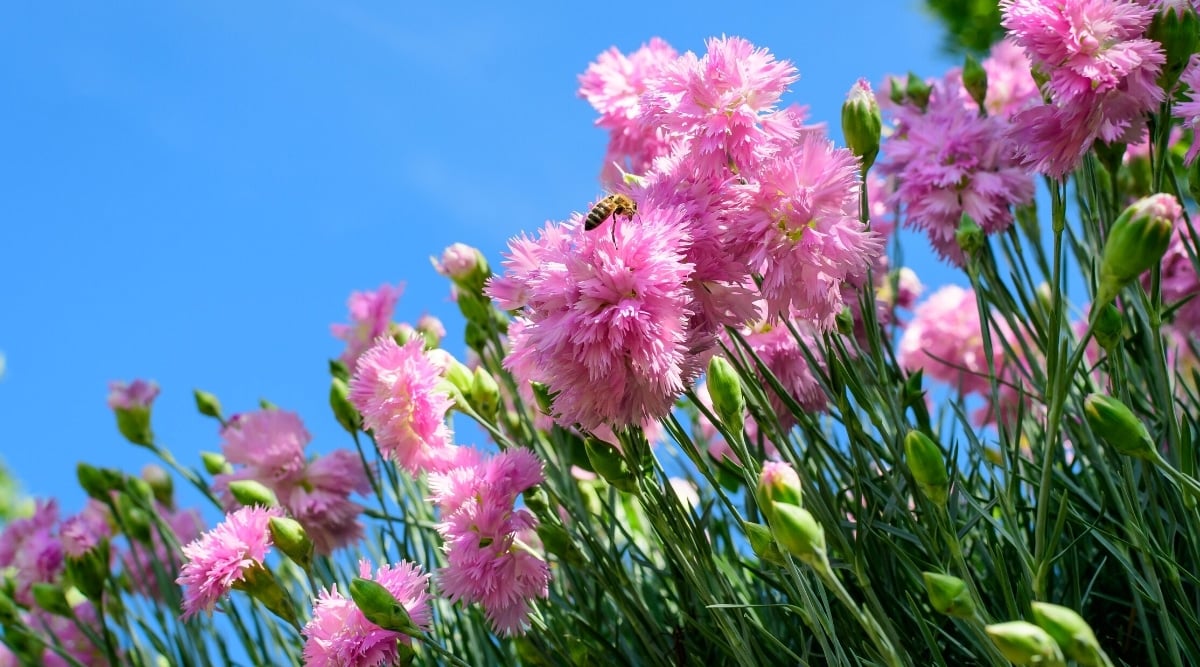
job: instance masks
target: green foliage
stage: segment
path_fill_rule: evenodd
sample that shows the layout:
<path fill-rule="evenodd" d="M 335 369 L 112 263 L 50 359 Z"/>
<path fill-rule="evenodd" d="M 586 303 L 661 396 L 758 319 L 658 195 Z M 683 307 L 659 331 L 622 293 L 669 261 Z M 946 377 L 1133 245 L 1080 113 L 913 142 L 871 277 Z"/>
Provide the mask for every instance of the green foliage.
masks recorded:
<path fill-rule="evenodd" d="M 969 54 L 981 55 L 986 53 L 994 42 L 1003 37 L 1003 30 L 1000 25 L 1000 13 L 997 0 L 924 0 L 925 8 L 944 25 L 946 32 L 943 38 L 943 48 L 946 52 L 954 55 Z"/>

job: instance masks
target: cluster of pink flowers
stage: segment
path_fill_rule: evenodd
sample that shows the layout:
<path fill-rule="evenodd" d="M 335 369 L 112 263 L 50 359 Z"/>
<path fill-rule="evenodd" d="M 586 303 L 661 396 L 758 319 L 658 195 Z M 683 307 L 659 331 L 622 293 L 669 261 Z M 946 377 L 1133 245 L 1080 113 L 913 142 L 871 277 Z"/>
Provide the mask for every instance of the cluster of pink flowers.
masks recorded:
<path fill-rule="evenodd" d="M 371 487 L 358 453 L 343 449 L 310 459 L 306 458 L 305 449 L 311 438 L 297 414 L 277 409 L 265 409 L 233 416 L 222 429 L 222 451 L 227 461 L 237 466 L 232 473 L 217 475 L 213 485 L 222 495 L 227 510 L 236 507 L 237 502 L 228 491 L 229 483 L 238 480 L 256 480 L 271 489 L 287 513 L 301 523 L 312 540 L 318 553 L 326 554 L 363 536 L 363 525 L 357 520 L 363 507 L 349 499 L 352 493 L 367 493 Z"/>
<path fill-rule="evenodd" d="M 1031 176 L 1017 164 L 1006 136 L 1007 120 L 1003 115 L 984 115 L 964 88 L 960 71 L 954 70 L 942 80 L 934 82 L 927 104 L 923 108 L 911 100 L 895 109 L 896 131 L 883 145 L 882 172 L 895 176 L 897 186 L 891 202 L 904 208 L 906 224 L 924 231 L 939 255 L 961 266 L 965 258 L 954 237 L 965 214 L 989 234 L 1004 231 L 1013 221 L 1012 206 L 1032 201 L 1035 187 Z M 999 111 L 1024 106 L 1032 83 L 1027 64 L 1022 72 L 1009 44 L 1002 41 L 999 56 L 985 60 L 985 68 L 1007 73 L 996 85 L 995 105 Z M 993 86 L 989 80 L 989 102 Z"/>
<path fill-rule="evenodd" d="M 0 571 L 10 567 L 15 585 L 12 598 L 19 603 L 31 607 L 34 603 L 31 590 L 34 583 L 54 581 L 62 572 L 65 563 L 63 545 L 56 533 L 60 514 L 55 500 L 37 502 L 32 516 L 14 520 L 8 524 L 0 535 Z"/>
<path fill-rule="evenodd" d="M 412 639 L 400 632 L 384 629 L 367 619 L 355 602 L 341 594 L 335 585 L 321 592 L 315 600 L 311 619 L 303 629 L 306 640 L 303 652 L 306 667 L 379 667 L 395 664 L 398 654 L 398 642 L 410 644 Z M 423 631 L 428 629 L 431 618 L 428 588 L 428 575 L 413 563 L 402 562 L 395 565 L 382 565 L 373 576 L 369 561 L 361 560 L 359 564 L 359 577 L 379 583 L 402 605 L 412 623 Z"/>
<path fill-rule="evenodd" d="M 280 508 L 243 507 L 226 515 L 222 523 L 184 547 L 183 552 L 187 559 L 177 580 L 184 590 L 182 617 L 186 619 L 203 610 L 211 612 L 218 601 L 228 594 L 234 586 L 244 581 L 250 569 L 261 568 L 273 543 L 268 523 L 272 517 L 284 516 Z"/>
<path fill-rule="evenodd" d="M 353 292 L 348 300 L 351 322 L 347 324 L 331 324 L 331 331 L 334 336 L 346 342 L 346 348 L 339 360 L 352 370 L 359 356 L 380 336 L 388 333 L 396 305 L 403 291 L 403 285 L 392 286 L 385 284 L 375 291 Z"/>
<path fill-rule="evenodd" d="M 510 334 L 513 349 L 505 364 L 520 380 L 543 382 L 554 396 L 554 417 L 560 424 L 590 429 L 639 423 L 665 415 L 678 395 L 696 380 L 724 326 L 740 326 L 757 316 L 756 301 L 765 299 L 772 318 L 792 314 L 827 332 L 847 302 L 845 287 L 859 288 L 882 251 L 881 237 L 858 220 L 859 164 L 850 151 L 833 147 L 820 128 L 804 127 L 802 110 L 777 106 L 797 75 L 794 66 L 737 37 L 710 39 L 706 55 L 677 55 L 660 40 L 627 58 L 609 51 L 581 77 L 581 93 L 601 112 L 600 124 L 613 132 L 609 155 L 638 173 L 624 176 L 618 189 L 639 205 L 632 221 L 613 219 L 598 231 L 584 232 L 581 215 L 564 224 L 548 224 L 537 237 L 512 240 L 504 276 L 489 283 L 488 292 L 505 309 L 522 311 Z"/>
<path fill-rule="evenodd" d="M 1071 172 L 1097 139 L 1107 143 L 1134 143 L 1146 132 L 1146 114 L 1165 98 L 1156 80 L 1166 57 L 1160 44 L 1144 37 L 1157 8 L 1118 0 L 1001 0 L 1002 24 L 1047 79 L 1044 89 L 1050 101 L 1014 115 L 1012 134 L 1023 164 L 1041 173 L 1062 178 Z"/>
<path fill-rule="evenodd" d="M 520 540 L 521 535 L 536 529 L 538 519 L 526 509 L 513 507 L 517 498 L 526 490 L 543 481 L 541 462 L 529 450 L 508 450 L 485 460 L 430 475 L 429 482 L 433 500 L 441 506 L 442 519 L 437 528 L 445 540 L 448 564 L 438 575 L 437 581 L 442 592 L 452 601 L 477 602 L 481 605 L 497 633 L 508 635 L 518 634 L 526 630 L 534 599 L 547 597 L 550 571 L 546 563 Z"/>
<path fill-rule="evenodd" d="M 899 344 L 898 361 L 901 366 L 909 370 L 923 369 L 926 376 L 954 386 L 964 395 L 974 393 L 985 397 L 990 391 L 989 373 L 975 291 L 949 284 L 937 290 L 915 309 L 913 320 L 908 325 Z M 1003 361 L 1003 350 L 994 334 L 991 353 L 997 365 Z"/>

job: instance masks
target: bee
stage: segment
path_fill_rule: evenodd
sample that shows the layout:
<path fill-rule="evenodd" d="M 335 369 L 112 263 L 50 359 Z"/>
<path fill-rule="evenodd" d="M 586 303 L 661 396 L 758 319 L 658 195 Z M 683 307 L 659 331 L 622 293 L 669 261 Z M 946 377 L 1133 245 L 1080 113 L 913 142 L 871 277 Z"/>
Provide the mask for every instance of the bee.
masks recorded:
<path fill-rule="evenodd" d="M 637 204 L 628 196 L 621 194 L 611 194 L 598 201 L 585 218 L 584 231 L 590 231 L 599 226 L 610 217 L 623 217 L 627 220 L 631 220 L 637 211 Z"/>

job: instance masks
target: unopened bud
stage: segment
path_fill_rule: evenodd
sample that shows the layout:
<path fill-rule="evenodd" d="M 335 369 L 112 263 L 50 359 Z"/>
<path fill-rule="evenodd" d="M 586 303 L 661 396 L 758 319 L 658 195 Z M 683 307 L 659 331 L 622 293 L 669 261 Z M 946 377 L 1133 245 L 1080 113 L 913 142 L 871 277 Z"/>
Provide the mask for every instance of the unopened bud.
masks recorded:
<path fill-rule="evenodd" d="M 593 437 L 588 437 L 585 441 L 585 450 L 589 461 L 594 471 L 614 487 L 624 492 L 634 492 L 637 487 L 635 475 L 621 451 L 611 444 Z"/>
<path fill-rule="evenodd" d="M 758 523 L 747 522 L 743 524 L 749 542 L 755 554 L 762 560 L 773 564 L 782 566 L 787 564 L 786 558 L 780 550 L 769 527 Z"/>
<path fill-rule="evenodd" d="M 1092 629 L 1078 613 L 1066 607 L 1035 601 L 1031 605 L 1035 623 L 1051 636 L 1066 656 L 1074 660 L 1084 667 L 1098 667 L 1109 663 Z"/>
<path fill-rule="evenodd" d="M 1061 650 L 1052 637 L 1044 629 L 1025 621 L 1013 621 L 985 626 L 985 630 L 1005 658 L 1018 665 L 1038 665 L 1042 667 L 1063 667 L 1065 663 Z"/>
<path fill-rule="evenodd" d="M 770 523 L 772 518 L 771 514 L 775 504 L 781 503 L 802 507 L 802 488 L 800 479 L 796 471 L 790 464 L 776 461 L 766 461 L 760 473 L 756 491 L 756 498 L 762 511 Z"/>
<path fill-rule="evenodd" d="M 203 451 L 200 456 L 205 470 L 211 475 L 227 474 L 232 472 L 232 467 L 221 453 L 207 451 Z"/>
<path fill-rule="evenodd" d="M 1123 340 L 1124 330 L 1124 322 L 1121 313 L 1113 303 L 1109 302 L 1100 307 L 1093 310 L 1091 316 L 1094 322 L 1093 334 L 1098 344 L 1104 349 L 1111 352 Z"/>
<path fill-rule="evenodd" d="M 149 544 L 151 540 L 151 521 L 149 516 L 146 512 L 130 494 L 122 493 L 116 496 L 115 506 L 120 526 L 129 537 L 144 544 Z"/>
<path fill-rule="evenodd" d="M 976 258 L 986 245 L 986 236 L 982 228 L 967 214 L 963 214 L 955 234 L 955 239 L 958 246 L 967 258 Z"/>
<path fill-rule="evenodd" d="M 77 477 L 82 489 L 86 492 L 89 497 L 104 503 L 110 502 L 112 491 L 124 490 L 125 486 L 124 476 L 119 471 L 106 468 L 98 468 L 82 462 L 77 465 Z"/>
<path fill-rule="evenodd" d="M 1163 3 L 1163 8 L 1154 16 L 1146 36 L 1162 45 L 1166 60 L 1158 76 L 1158 84 L 1163 90 L 1172 91 L 1200 44 L 1200 23 L 1195 12 L 1187 2 Z"/>
<path fill-rule="evenodd" d="M 160 466 L 153 464 L 146 464 L 141 471 L 141 478 L 150 486 L 154 498 L 159 502 L 169 507 L 173 504 L 173 480 L 169 473 Z"/>
<path fill-rule="evenodd" d="M 908 75 L 906 90 L 906 97 L 910 100 L 923 112 L 927 109 L 932 89 L 930 85 L 913 73 L 911 71 Z"/>
<path fill-rule="evenodd" d="M 1091 393 L 1084 400 L 1084 411 L 1087 421 L 1093 431 L 1101 440 L 1120 453 L 1132 457 L 1150 459 L 1155 456 L 1154 444 L 1145 425 L 1130 409 L 1117 399 L 1103 394 Z"/>
<path fill-rule="evenodd" d="M 273 543 L 289 558 L 298 565 L 307 570 L 311 567 L 314 550 L 314 544 L 301 524 L 292 518 L 274 516 L 269 519 L 269 528 Z"/>
<path fill-rule="evenodd" d="M 787 503 L 774 503 L 771 509 L 771 530 L 779 545 L 790 554 L 816 569 L 824 569 L 829 567 L 825 552 L 825 536 L 823 528 L 807 510 Z"/>
<path fill-rule="evenodd" d="M 960 618 L 973 618 L 975 611 L 975 603 L 971 596 L 965 581 L 953 576 L 930 572 L 922 572 L 923 577 L 931 607 L 939 613 Z"/>
<path fill-rule="evenodd" d="M 474 376 L 470 368 L 469 368 L 459 361 L 451 357 L 446 366 L 443 376 L 463 396 L 470 396 L 473 386 L 474 380 Z"/>
<path fill-rule="evenodd" d="M 416 332 L 423 336 L 427 348 L 436 348 L 447 334 L 444 326 L 440 319 L 430 314 L 424 314 L 416 323 Z"/>
<path fill-rule="evenodd" d="M 194 393 L 195 402 L 198 412 L 203 415 L 220 420 L 223 420 L 221 406 L 219 400 L 212 394 L 195 388 Z"/>
<path fill-rule="evenodd" d="M 242 506 L 252 506 L 275 507 L 279 504 L 275 493 L 265 485 L 255 480 L 235 480 L 228 484 L 229 491 Z"/>
<path fill-rule="evenodd" d="M 1170 195 L 1159 193 L 1140 199 L 1125 210 L 1111 226 L 1103 251 L 1100 266 L 1098 295 L 1095 303 L 1105 304 L 1112 300 L 1123 287 L 1147 270 L 1159 263 L 1169 244 L 1175 219 L 1180 215 L 1181 209 L 1176 199 Z"/>
<path fill-rule="evenodd" d="M 835 317 L 835 325 L 838 332 L 845 336 L 852 336 L 854 332 L 854 317 L 849 305 L 837 313 Z"/>
<path fill-rule="evenodd" d="M 842 108 L 842 128 L 846 143 L 852 153 L 862 160 L 862 171 L 866 172 L 873 165 L 879 150 L 882 124 L 879 106 L 867 80 L 860 78 L 851 89 Z"/>
<path fill-rule="evenodd" d="M 928 500 L 937 505 L 944 507 L 947 503 L 949 488 L 949 476 L 947 472 L 945 458 L 940 447 L 922 432 L 913 429 L 905 436 L 904 445 L 906 463 L 918 487 Z"/>
<path fill-rule="evenodd" d="M 71 617 L 72 611 L 62 587 L 56 584 L 44 582 L 34 582 L 31 588 L 33 598 L 38 607 L 52 614 L 65 617 Z"/>
<path fill-rule="evenodd" d="M 962 83 L 966 90 L 979 107 L 981 115 L 986 113 L 985 104 L 988 86 L 987 72 L 972 55 L 967 54 L 962 71 Z"/>
<path fill-rule="evenodd" d="M 889 77 L 888 86 L 888 96 L 891 102 L 897 105 L 903 105 L 906 95 L 906 89 L 903 81 L 895 77 Z"/>
<path fill-rule="evenodd" d="M 332 411 L 337 421 L 342 428 L 352 435 L 358 432 L 361 422 L 361 417 L 349 398 L 349 391 L 347 382 L 335 376 L 331 381 L 329 400 Z"/>
<path fill-rule="evenodd" d="M 352 598 L 366 619 L 383 629 L 402 633 L 409 636 L 416 636 L 422 633 L 413 621 L 405 608 L 385 586 L 369 579 L 357 577 L 350 582 L 349 589 Z"/>
<path fill-rule="evenodd" d="M 481 366 L 475 369 L 469 394 L 474 408 L 481 416 L 490 421 L 494 421 L 500 406 L 500 391 L 497 381 Z"/>
<path fill-rule="evenodd" d="M 141 446 L 149 447 L 153 445 L 154 438 L 150 423 L 150 407 L 133 406 L 135 407 L 116 407 L 114 411 L 117 421 L 118 430 L 130 443 Z"/>
<path fill-rule="evenodd" d="M 746 405 L 740 379 L 733 365 L 725 357 L 715 356 L 709 362 L 706 379 L 706 383 L 712 402 L 714 411 L 728 431 L 736 436 L 743 433 Z"/>
<path fill-rule="evenodd" d="M 581 549 L 576 544 L 564 527 L 558 524 L 546 522 L 538 525 L 536 531 L 547 552 L 555 555 L 564 561 L 576 566 L 586 565 L 586 560 Z"/>

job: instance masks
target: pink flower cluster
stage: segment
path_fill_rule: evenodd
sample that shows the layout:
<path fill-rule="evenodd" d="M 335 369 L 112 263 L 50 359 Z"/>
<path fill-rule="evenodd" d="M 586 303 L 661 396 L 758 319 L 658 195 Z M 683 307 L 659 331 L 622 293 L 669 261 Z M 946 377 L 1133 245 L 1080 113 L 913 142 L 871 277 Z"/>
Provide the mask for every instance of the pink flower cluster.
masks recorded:
<path fill-rule="evenodd" d="M 249 570 L 262 567 L 272 541 L 268 523 L 272 517 L 284 516 L 280 508 L 243 507 L 226 515 L 223 522 L 183 548 L 183 554 L 187 559 L 176 582 L 184 588 L 183 611 L 182 618 L 186 619 L 203 610 L 211 612 L 219 600 L 229 593 L 232 588 L 244 580 Z"/>
<path fill-rule="evenodd" d="M 476 602 L 481 604 L 496 633 L 508 635 L 520 634 L 526 629 L 534 599 L 547 597 L 550 572 L 546 562 L 520 541 L 520 535 L 536 528 L 538 519 L 526 509 L 513 507 L 518 495 L 544 480 L 540 461 L 529 450 L 508 450 L 488 459 L 430 475 L 429 482 L 433 500 L 440 505 L 443 518 L 437 529 L 445 540 L 448 564 L 438 575 L 439 588 L 452 601 Z"/>
<path fill-rule="evenodd" d="M 311 620 L 304 627 L 305 643 L 303 653 L 306 667 L 381 667 L 395 664 L 398 654 L 398 642 L 411 643 L 411 638 L 402 633 L 381 628 L 367 619 L 354 601 L 341 594 L 335 585 L 321 592 L 315 601 Z M 359 577 L 379 583 L 403 606 L 410 620 L 420 629 L 427 630 L 431 619 L 428 588 L 428 574 L 422 573 L 418 566 L 404 561 L 395 565 L 382 565 L 373 576 L 369 561 L 359 560 Z"/>
<path fill-rule="evenodd" d="M 739 326 L 757 316 L 756 301 L 765 300 L 773 317 L 792 314 L 825 332 L 846 304 L 846 288 L 860 288 L 882 250 L 882 240 L 858 219 L 859 163 L 848 150 L 835 148 L 819 128 L 803 127 L 801 110 L 777 106 L 797 76 L 795 68 L 740 38 L 710 39 L 706 55 L 678 55 L 659 40 L 628 58 L 610 50 L 581 76 L 581 92 L 601 114 L 600 124 L 611 131 L 610 157 L 637 173 L 623 176 L 617 189 L 637 203 L 637 214 L 629 221 L 613 218 L 596 231 L 584 231 L 580 215 L 565 224 L 548 224 L 537 237 L 511 240 L 503 277 L 490 281 L 488 292 L 503 308 L 522 311 L 510 334 L 512 351 L 505 364 L 520 380 L 543 382 L 554 396 L 554 417 L 563 426 L 623 426 L 661 417 L 701 372 L 724 326 Z"/>
<path fill-rule="evenodd" d="M 955 386 L 963 395 L 973 393 L 984 396 L 990 392 L 989 372 L 975 292 L 952 284 L 939 289 L 918 306 L 899 344 L 898 361 L 903 368 L 914 371 L 924 369 L 926 376 Z M 994 335 L 991 353 L 997 364 L 1003 361 L 1003 349 Z"/>
<path fill-rule="evenodd" d="M 304 527 L 319 553 L 326 554 L 363 536 L 363 525 L 357 520 L 363 507 L 349 499 L 352 493 L 366 493 L 371 487 L 358 453 L 343 449 L 311 459 L 306 458 L 304 450 L 312 438 L 296 413 L 273 409 L 235 415 L 222 429 L 222 451 L 228 461 L 238 467 L 231 473 L 219 475 L 214 479 L 214 486 L 222 496 L 227 510 L 238 505 L 228 490 L 229 483 L 238 480 L 256 480 L 273 491 L 284 509 Z"/>
<path fill-rule="evenodd" d="M 23 605 L 31 607 L 34 603 L 31 590 L 34 583 L 55 581 L 62 572 L 65 564 L 63 546 L 56 532 L 59 516 L 58 504 L 53 500 L 37 502 L 32 516 L 11 521 L 0 534 L 0 571 L 11 567 L 15 588 L 12 599 Z"/>
<path fill-rule="evenodd" d="M 1166 58 L 1160 44 L 1144 37 L 1156 8 L 1120 0 L 1001 0 L 1002 24 L 1047 79 L 1044 90 L 1050 101 L 1014 115 L 1012 132 L 1022 163 L 1042 173 L 1062 179 L 1072 171 L 1097 139 L 1109 143 L 1134 143 L 1145 133 L 1146 115 L 1165 98 L 1156 80 Z"/>
<path fill-rule="evenodd" d="M 353 292 L 348 299 L 351 323 L 331 325 L 331 331 L 334 336 L 346 342 L 346 349 L 339 359 L 352 371 L 358 358 L 380 336 L 388 332 L 396 305 L 403 291 L 403 285 L 392 286 L 385 284 L 375 291 Z"/>

